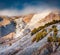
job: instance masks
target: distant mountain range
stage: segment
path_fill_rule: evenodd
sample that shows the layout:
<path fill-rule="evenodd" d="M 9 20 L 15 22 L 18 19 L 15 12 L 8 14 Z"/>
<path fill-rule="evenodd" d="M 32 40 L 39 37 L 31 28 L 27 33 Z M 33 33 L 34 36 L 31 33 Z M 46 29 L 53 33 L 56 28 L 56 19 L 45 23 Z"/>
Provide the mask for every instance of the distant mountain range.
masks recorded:
<path fill-rule="evenodd" d="M 31 29 L 31 30 L 52 21 L 52 20 L 60 20 L 60 12 L 59 11 L 49 11 L 49 12 L 42 12 L 43 13 L 29 14 L 24 16 L 11 16 L 11 17 L 8 17 L 8 16 L 0 16 L 0 19 L 1 21 L 0 21 L 0 28 L 1 26 L 6 26 L 6 25 L 9 25 L 12 21 L 15 22 L 17 24 L 18 21 L 21 20 L 22 17 L 22 21 L 19 22 L 22 22 L 23 21 L 24 22 L 26 23 L 26 28 L 28 26 L 29 29 Z M 11 27 L 9 27 L 10 29 Z M 2 20 L 1 20 L 2 19 Z M 18 20 L 18 21 L 17 20 Z M 17 21 L 17 22 L 16 21 Z"/>

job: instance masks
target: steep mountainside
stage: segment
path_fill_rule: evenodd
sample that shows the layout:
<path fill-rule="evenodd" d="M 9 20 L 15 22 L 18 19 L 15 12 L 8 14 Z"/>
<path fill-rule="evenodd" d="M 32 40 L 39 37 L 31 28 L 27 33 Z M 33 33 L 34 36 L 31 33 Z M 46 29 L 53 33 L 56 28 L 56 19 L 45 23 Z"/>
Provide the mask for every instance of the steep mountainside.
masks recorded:
<path fill-rule="evenodd" d="M 60 13 L 58 11 L 54 12 L 55 11 L 51 12 L 53 11 L 46 12 L 45 10 L 45 12 L 33 14 L 31 14 L 24 16 L 15 16 L 9 17 L 5 16 L 1 16 L 0 21 L 0 37 L 1 35 L 0 42 L 0 55 L 42 55 L 46 54 L 46 55 L 51 53 L 52 55 L 54 52 L 55 51 L 59 51 L 60 49 Z M 56 44 L 55 41 L 57 41 L 57 46 L 54 44 Z"/>
<path fill-rule="evenodd" d="M 44 18 L 38 21 L 35 26 L 36 27 L 43 25 L 54 20 L 60 20 L 60 14 L 57 10 L 56 12 L 52 12 L 50 13 Z"/>

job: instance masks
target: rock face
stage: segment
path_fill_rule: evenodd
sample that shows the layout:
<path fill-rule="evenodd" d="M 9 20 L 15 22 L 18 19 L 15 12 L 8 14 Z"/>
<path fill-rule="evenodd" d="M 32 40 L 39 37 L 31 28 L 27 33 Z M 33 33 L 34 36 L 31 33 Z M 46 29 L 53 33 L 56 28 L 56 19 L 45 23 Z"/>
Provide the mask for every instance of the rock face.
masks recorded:
<path fill-rule="evenodd" d="M 15 25 L 13 21 L 9 20 L 9 17 L 5 16 L 1 16 L 0 19 L 0 43 L 2 43 L 10 39 L 12 39 L 15 33 L 14 34 L 15 29 Z"/>
<path fill-rule="evenodd" d="M 12 32 L 6 35 L 7 36 L 0 37 L 0 43 L 5 43 L 8 39 L 8 41 L 12 39 L 13 39 L 13 38 L 15 34 L 16 33 Z"/>
<path fill-rule="evenodd" d="M 58 13 L 52 12 L 50 13 L 44 18 L 38 21 L 35 26 L 36 27 L 43 25 L 54 20 L 60 20 L 60 13 L 56 12 Z"/>
<path fill-rule="evenodd" d="M 50 13 L 49 15 L 45 17 L 46 18 L 40 21 L 41 22 L 45 22 L 43 21 L 47 22 L 48 20 L 48 22 L 54 20 L 60 20 L 60 16 L 58 12 L 58 14 L 54 13 Z"/>
<path fill-rule="evenodd" d="M 23 17 L 23 21 L 26 23 L 30 22 L 32 18 L 34 15 L 35 14 L 30 14 L 28 15 L 27 15 Z"/>
<path fill-rule="evenodd" d="M 0 17 L 0 19 L 2 19 L 0 22 L 0 26 L 4 26 L 10 23 L 9 19 L 5 17 Z"/>
<path fill-rule="evenodd" d="M 40 14 L 40 13 L 39 14 L 30 14 L 25 16 L 12 16 L 12 17 L 7 17 L 7 16 L 0 16 L 0 30 L 2 32 L 8 33 L 6 35 L 5 34 L 3 34 L 1 32 L 0 37 L 2 37 L 2 35 L 4 36 L 4 35 L 6 36 L 7 35 L 11 32 L 13 31 L 14 32 L 14 30 L 16 30 L 16 32 L 20 32 L 21 30 L 24 29 L 24 28 L 27 25 L 27 27 L 28 27 L 32 29 L 35 27 L 37 28 L 38 26 L 43 25 L 46 23 L 50 22 L 50 21 L 52 21 L 52 20 L 60 20 L 60 13 L 59 12 L 48 12 L 46 13 L 46 12 L 44 12 Z M 14 24 L 12 23 L 12 21 L 16 23 L 16 26 L 14 26 Z M 15 29 L 15 27 L 18 29 Z M 6 30 L 8 30 L 6 31 Z M 28 24 L 28 25 L 27 24 Z M 19 30 L 19 31 L 18 31 Z"/>
<path fill-rule="evenodd" d="M 13 45 L 9 44 L 12 45 L 3 51 L 3 49 L 0 53 L 0 55 L 2 55 L 3 52 L 3 55 L 4 55 L 8 54 L 7 55 L 11 54 L 12 55 L 13 53 L 16 54 L 14 52 L 18 53 L 16 52 L 18 48 L 19 51 L 19 53 L 18 51 L 19 55 L 22 55 L 23 53 L 23 55 L 27 54 L 25 55 L 29 55 L 30 53 L 30 55 L 34 52 L 36 52 L 36 51 L 40 46 L 40 48 L 46 44 L 47 40 L 47 38 L 51 35 L 52 31 L 50 34 L 49 32 L 47 36 L 44 37 L 46 38 L 42 38 L 39 42 L 36 42 L 32 43 L 32 38 L 36 36 L 37 33 L 32 36 L 31 37 L 31 32 L 30 28 L 33 29 L 35 27 L 36 28 L 40 26 L 40 25 L 44 25 L 44 24 L 53 20 L 60 20 L 60 14 L 59 13 L 55 13 L 51 12 L 53 13 L 49 12 L 45 13 L 47 12 L 42 12 L 44 13 L 32 14 L 24 16 L 20 16 L 6 17 L 5 16 L 0 18 L 0 42 L 5 42 L 6 40 L 10 40 L 10 41 L 6 41 L 8 42 L 12 41 L 11 40 L 11 37 L 14 41 L 15 40 L 17 41 L 11 44 Z M 20 38 L 13 39 L 15 37 L 19 37 Z M 46 29 L 48 29 L 47 27 Z M 22 54 L 20 53 L 22 52 Z M 60 26 L 59 27 L 60 29 Z"/>
<path fill-rule="evenodd" d="M 0 37 L 1 41 L 2 39 L 8 39 L 14 37 L 15 37 L 19 36 L 17 37 L 21 36 L 19 35 L 22 29 L 24 29 L 27 23 L 30 22 L 31 18 L 32 18 L 33 14 L 28 14 L 30 15 L 22 16 L 14 16 L 10 17 L 4 16 L 0 16 Z M 16 22 L 16 26 L 15 24 Z M 13 33 L 13 36 L 12 35 Z M 3 37 L 5 38 L 2 38 Z M 9 38 L 7 38 L 7 37 L 8 37 Z"/>

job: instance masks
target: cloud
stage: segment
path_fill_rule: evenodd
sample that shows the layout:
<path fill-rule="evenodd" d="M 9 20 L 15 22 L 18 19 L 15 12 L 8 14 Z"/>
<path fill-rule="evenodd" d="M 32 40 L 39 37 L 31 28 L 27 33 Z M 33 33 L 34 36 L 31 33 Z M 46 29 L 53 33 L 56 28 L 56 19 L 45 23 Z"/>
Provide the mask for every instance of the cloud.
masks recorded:
<path fill-rule="evenodd" d="M 32 13 L 38 13 L 42 12 L 46 10 L 52 10 L 53 8 L 46 6 L 41 5 L 43 6 L 31 6 L 27 5 L 29 6 L 25 6 L 25 8 L 21 10 L 15 9 L 8 9 L 0 10 L 0 15 L 13 16 L 26 15 Z"/>

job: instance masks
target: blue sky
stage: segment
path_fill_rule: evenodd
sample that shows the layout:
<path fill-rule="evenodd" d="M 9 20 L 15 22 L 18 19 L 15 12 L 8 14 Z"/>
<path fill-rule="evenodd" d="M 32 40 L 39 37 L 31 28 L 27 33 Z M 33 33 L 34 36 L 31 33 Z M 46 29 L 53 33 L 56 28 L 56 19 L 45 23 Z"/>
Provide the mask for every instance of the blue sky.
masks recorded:
<path fill-rule="evenodd" d="M 42 5 L 47 4 L 49 6 L 60 8 L 60 0 L 0 0 L 0 9 L 4 9 L 13 8 L 21 9 L 24 8 L 25 5 L 32 5 L 30 6 L 35 5 L 33 6 L 38 5 Z"/>
<path fill-rule="evenodd" d="M 1 13 L 0 11 L 1 14 L 4 10 L 4 12 L 8 10 L 9 11 L 13 11 L 14 9 L 15 12 L 23 10 L 27 9 L 27 7 L 30 9 L 34 8 L 32 9 L 40 8 L 38 9 L 42 8 L 43 8 L 43 9 L 48 7 L 52 9 L 52 8 L 56 8 L 60 9 L 60 0 L 0 0 L 0 9 Z M 16 10 L 17 10 L 18 11 L 16 11 Z"/>

